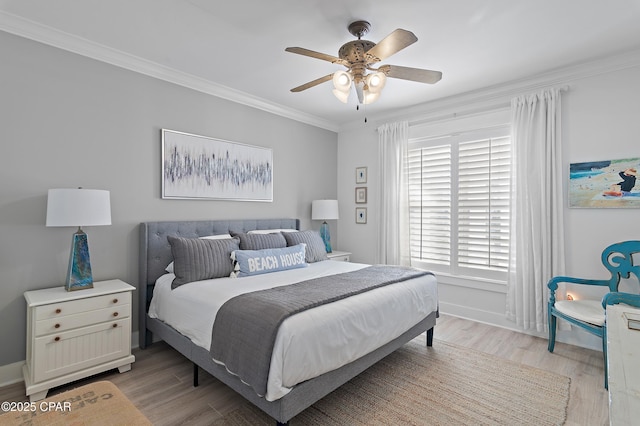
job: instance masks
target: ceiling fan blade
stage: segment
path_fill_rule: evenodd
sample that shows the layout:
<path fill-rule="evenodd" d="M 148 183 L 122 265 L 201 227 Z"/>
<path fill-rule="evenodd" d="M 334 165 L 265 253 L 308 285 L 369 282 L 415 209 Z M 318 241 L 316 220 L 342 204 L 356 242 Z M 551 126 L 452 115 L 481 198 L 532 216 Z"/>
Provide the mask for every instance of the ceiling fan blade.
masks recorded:
<path fill-rule="evenodd" d="M 383 60 L 414 43 L 419 39 L 412 32 L 402 29 L 396 29 L 377 44 L 366 52 L 367 58 L 369 62 L 378 62 Z"/>
<path fill-rule="evenodd" d="M 330 74 L 325 76 L 291 89 L 291 92 L 299 92 L 310 88 L 330 80 L 333 78 L 333 74 Z"/>
<path fill-rule="evenodd" d="M 379 68 L 379 70 L 386 74 L 388 77 L 407 80 L 424 83 L 433 84 L 441 80 L 442 76 L 442 72 L 423 69 L 414 68 L 391 65 L 384 65 Z"/>
<path fill-rule="evenodd" d="M 330 55 L 299 47 L 286 47 L 285 51 L 302 55 L 330 62 L 348 66 L 348 62 L 340 58 Z"/>

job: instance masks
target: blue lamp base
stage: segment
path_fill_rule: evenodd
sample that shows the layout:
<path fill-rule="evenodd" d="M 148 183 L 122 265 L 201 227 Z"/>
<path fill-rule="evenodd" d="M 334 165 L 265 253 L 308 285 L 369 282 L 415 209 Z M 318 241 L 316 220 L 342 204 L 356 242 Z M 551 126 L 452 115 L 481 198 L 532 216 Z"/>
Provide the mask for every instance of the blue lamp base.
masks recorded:
<path fill-rule="evenodd" d="M 330 235 L 329 226 L 326 221 L 321 225 L 320 230 L 320 234 L 323 241 L 325 245 L 325 248 L 327 253 L 331 253 L 332 249 L 330 241 Z"/>
<path fill-rule="evenodd" d="M 76 233 L 73 234 L 72 243 L 65 287 L 66 291 L 72 291 L 76 290 L 93 288 L 93 283 L 87 236 L 80 228 Z"/>

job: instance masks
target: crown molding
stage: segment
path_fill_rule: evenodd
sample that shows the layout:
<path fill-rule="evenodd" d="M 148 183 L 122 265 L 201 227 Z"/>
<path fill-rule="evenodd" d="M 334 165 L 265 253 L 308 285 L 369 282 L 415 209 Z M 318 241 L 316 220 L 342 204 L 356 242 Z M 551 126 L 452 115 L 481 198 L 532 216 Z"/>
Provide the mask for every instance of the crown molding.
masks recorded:
<path fill-rule="evenodd" d="M 584 79 L 613 72 L 635 67 L 640 67 L 640 50 L 631 50 L 610 55 L 537 74 L 533 76 L 507 82 L 431 101 L 372 117 L 368 120 L 370 124 L 376 127 L 384 123 L 404 120 L 408 120 L 411 125 L 440 120 L 463 115 L 474 114 L 492 109 L 508 107 L 512 98 L 518 96 L 529 93 L 533 93 L 546 88 L 555 87 L 570 90 L 571 83 Z M 340 131 L 361 127 L 360 121 L 347 123 L 340 127 Z"/>
<path fill-rule="evenodd" d="M 71 34 L 53 28 L 4 11 L 0 11 L 0 30 L 25 38 L 132 71 L 224 99 L 317 127 L 335 132 L 339 129 L 335 123 L 246 93 L 190 74 L 178 71 L 174 69 Z"/>

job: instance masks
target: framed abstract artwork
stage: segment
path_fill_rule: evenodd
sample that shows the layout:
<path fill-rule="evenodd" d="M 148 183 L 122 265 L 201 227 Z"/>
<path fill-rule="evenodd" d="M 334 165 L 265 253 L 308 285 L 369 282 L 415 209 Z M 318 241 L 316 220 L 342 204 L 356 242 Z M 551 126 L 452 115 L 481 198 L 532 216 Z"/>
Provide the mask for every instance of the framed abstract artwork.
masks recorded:
<path fill-rule="evenodd" d="M 569 207 L 584 208 L 640 208 L 640 184 L 636 184 L 640 162 L 640 157 L 615 160 L 605 160 L 570 164 L 569 185 Z"/>
<path fill-rule="evenodd" d="M 261 201 L 269 202 L 273 201 L 273 154 L 271 149 L 170 130 L 162 129 L 162 199 L 179 199 Z"/>

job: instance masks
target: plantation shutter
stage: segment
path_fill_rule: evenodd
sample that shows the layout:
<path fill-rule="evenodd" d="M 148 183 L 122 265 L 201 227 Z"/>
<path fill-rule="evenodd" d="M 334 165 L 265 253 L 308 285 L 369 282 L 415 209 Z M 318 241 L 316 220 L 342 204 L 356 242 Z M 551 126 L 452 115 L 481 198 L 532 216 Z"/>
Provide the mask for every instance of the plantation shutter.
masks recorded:
<path fill-rule="evenodd" d="M 471 271 L 486 270 L 491 274 L 506 272 L 508 267 L 510 219 L 510 138 L 506 129 L 450 136 L 414 142 L 409 151 L 408 165 L 409 169 L 410 242 L 412 258 L 433 266 L 441 265 L 438 270 L 454 273 L 477 274 Z"/>
<path fill-rule="evenodd" d="M 459 148 L 458 219 L 458 266 L 507 270 L 508 264 L 509 242 L 510 169 L 510 150 L 508 137 L 460 143 Z"/>
<path fill-rule="evenodd" d="M 409 198 L 410 212 L 411 250 L 412 256 L 429 262 L 449 265 L 451 257 L 451 145 L 441 145 L 420 149 L 410 150 L 408 159 L 409 173 Z"/>

